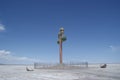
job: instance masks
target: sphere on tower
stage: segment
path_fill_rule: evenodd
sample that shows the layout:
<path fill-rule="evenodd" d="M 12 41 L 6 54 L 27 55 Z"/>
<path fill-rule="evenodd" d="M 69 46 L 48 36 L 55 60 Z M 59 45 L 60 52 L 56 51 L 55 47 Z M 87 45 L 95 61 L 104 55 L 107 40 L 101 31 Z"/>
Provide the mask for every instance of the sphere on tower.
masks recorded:
<path fill-rule="evenodd" d="M 63 35 L 64 32 L 64 28 L 60 28 L 60 31 Z"/>
<path fill-rule="evenodd" d="M 60 27 L 60 31 L 64 30 L 63 26 L 61 29 Z"/>

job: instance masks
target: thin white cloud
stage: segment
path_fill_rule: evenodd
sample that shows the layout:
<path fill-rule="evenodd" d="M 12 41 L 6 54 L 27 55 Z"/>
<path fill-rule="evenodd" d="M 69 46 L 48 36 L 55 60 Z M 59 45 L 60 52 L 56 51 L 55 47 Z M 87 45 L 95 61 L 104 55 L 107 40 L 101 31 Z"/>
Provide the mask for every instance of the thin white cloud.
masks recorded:
<path fill-rule="evenodd" d="M 109 46 L 113 52 L 119 52 L 120 50 L 120 46 Z"/>
<path fill-rule="evenodd" d="M 5 31 L 5 26 L 2 24 L 0 24 L 0 32 L 3 31 Z"/>
<path fill-rule="evenodd" d="M 38 61 L 38 60 L 26 57 L 23 57 L 13 56 L 10 51 L 2 50 L 0 50 L 0 59 L 7 61 L 17 61 L 15 62 L 19 61 L 17 62 L 23 61 L 28 62 L 26 61 L 30 62 L 34 62 Z"/>
<path fill-rule="evenodd" d="M 5 56 L 10 54 L 12 52 L 4 50 L 0 50 L 0 56 Z"/>

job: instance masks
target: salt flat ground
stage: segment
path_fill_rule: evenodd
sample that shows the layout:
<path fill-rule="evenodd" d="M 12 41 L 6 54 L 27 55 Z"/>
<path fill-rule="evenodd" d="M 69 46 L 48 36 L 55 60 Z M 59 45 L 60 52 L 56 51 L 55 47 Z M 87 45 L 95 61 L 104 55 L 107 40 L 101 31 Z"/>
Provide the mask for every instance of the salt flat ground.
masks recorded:
<path fill-rule="evenodd" d="M 89 65 L 89 67 L 88 68 L 74 69 L 63 70 L 47 69 L 34 69 L 34 71 L 26 71 L 26 66 L 24 65 L 0 65 L 0 80 L 120 80 L 120 64 L 108 64 L 107 68 L 99 68 L 99 65 Z M 32 66 L 27 66 L 30 67 L 34 67 Z"/>

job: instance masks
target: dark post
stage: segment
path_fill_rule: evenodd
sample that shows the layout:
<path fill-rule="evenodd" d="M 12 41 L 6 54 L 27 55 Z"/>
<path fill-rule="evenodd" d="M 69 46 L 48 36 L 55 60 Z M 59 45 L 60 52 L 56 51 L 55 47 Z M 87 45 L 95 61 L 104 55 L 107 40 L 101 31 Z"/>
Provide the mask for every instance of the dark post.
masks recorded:
<path fill-rule="evenodd" d="M 62 39 L 60 39 L 60 48 L 59 46 L 60 50 L 59 48 L 60 52 L 59 54 L 60 56 L 60 64 L 62 64 L 63 63 L 62 58 Z"/>

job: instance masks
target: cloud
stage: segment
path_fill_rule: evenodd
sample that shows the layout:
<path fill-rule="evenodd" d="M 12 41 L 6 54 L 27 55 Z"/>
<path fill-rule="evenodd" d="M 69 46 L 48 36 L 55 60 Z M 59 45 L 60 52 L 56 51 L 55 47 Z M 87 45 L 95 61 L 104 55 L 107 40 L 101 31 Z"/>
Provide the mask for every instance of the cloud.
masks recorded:
<path fill-rule="evenodd" d="M 10 54 L 11 52 L 10 51 L 0 50 L 0 56 L 5 56 Z"/>
<path fill-rule="evenodd" d="M 113 52 L 120 52 L 120 46 L 109 46 Z"/>
<path fill-rule="evenodd" d="M 8 62 L 10 61 L 17 62 L 37 62 L 39 60 L 30 58 L 26 57 L 23 57 L 13 56 L 10 51 L 2 50 L 0 50 L 0 59 L 1 59 Z"/>
<path fill-rule="evenodd" d="M 5 31 L 5 26 L 2 24 L 0 24 L 0 32 L 3 31 Z"/>

